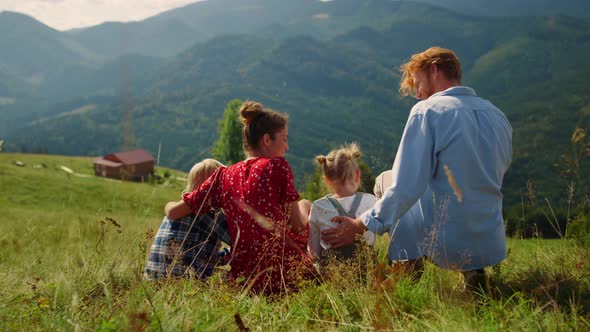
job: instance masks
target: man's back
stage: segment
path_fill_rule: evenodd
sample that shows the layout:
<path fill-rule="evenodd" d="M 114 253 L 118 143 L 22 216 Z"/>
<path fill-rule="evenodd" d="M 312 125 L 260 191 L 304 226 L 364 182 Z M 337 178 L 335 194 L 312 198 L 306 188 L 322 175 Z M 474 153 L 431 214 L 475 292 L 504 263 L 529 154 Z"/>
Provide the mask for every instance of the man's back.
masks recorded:
<path fill-rule="evenodd" d="M 399 67 L 401 72 L 400 93 L 404 96 L 412 95 L 423 101 L 414 106 L 405 126 L 392 169 L 392 183 L 372 209 L 355 220 L 343 217 L 334 218 L 341 223 L 337 230 L 324 232 L 324 240 L 334 246 L 350 243 L 352 237 L 346 233 L 358 234 L 365 229 L 378 234 L 389 232 L 391 236 L 389 254 L 391 260 L 407 259 L 414 262 L 427 255 L 437 264 L 447 268 L 480 273 L 483 268 L 500 262 L 506 255 L 506 243 L 502 214 L 502 199 L 501 188 L 504 175 L 510 164 L 512 152 L 511 142 L 512 130 L 506 117 L 493 105 L 477 96 L 471 88 L 461 86 L 462 72 L 460 61 L 452 50 L 435 46 L 411 56 L 410 60 Z"/>
<path fill-rule="evenodd" d="M 501 189 L 503 177 L 509 166 L 512 154 L 511 141 L 512 129 L 504 114 L 489 102 L 476 96 L 472 89 L 465 87 L 454 87 L 435 94 L 415 106 L 410 116 L 422 117 L 422 127 L 428 126 L 433 141 L 432 154 L 433 172 L 426 191 L 420 199 L 426 232 L 436 235 L 424 244 L 423 249 L 438 265 L 465 270 L 476 269 L 497 263 L 505 257 L 505 238 L 502 214 L 502 198 Z"/>

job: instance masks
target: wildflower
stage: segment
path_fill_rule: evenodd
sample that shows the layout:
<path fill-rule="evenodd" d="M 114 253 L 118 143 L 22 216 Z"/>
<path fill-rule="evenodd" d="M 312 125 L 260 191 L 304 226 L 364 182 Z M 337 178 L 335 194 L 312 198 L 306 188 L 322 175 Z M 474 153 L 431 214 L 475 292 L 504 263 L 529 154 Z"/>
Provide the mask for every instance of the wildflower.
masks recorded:
<path fill-rule="evenodd" d="M 40 308 L 48 308 L 49 306 L 49 301 L 48 299 L 44 297 L 41 297 L 37 299 L 37 303 Z"/>

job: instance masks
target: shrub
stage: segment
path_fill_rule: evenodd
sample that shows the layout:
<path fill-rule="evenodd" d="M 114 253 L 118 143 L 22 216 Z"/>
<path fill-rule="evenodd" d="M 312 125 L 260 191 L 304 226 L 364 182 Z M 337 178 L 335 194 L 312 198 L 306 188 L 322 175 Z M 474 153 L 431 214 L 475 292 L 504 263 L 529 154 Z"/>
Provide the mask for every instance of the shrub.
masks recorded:
<path fill-rule="evenodd" d="M 551 238 L 558 238 L 566 235 L 567 220 L 566 213 L 560 210 L 554 211 L 550 209 L 536 208 L 531 211 L 525 211 L 523 217 L 521 208 L 515 205 L 506 215 L 506 233 L 510 236 L 526 238 L 536 237 Z"/>
<path fill-rule="evenodd" d="M 590 246 L 590 214 L 577 217 L 568 225 L 567 234 L 568 237 L 576 239 L 579 244 L 586 246 Z"/>

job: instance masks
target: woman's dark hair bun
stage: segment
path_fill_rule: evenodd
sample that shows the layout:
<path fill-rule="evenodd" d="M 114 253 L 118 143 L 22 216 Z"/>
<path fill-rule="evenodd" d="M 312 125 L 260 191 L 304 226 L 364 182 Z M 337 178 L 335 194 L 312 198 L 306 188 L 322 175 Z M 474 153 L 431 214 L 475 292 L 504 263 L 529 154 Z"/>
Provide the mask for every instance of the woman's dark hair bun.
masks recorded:
<path fill-rule="evenodd" d="M 250 101 L 245 101 L 241 106 L 239 111 L 240 117 L 243 123 L 247 125 L 264 112 L 264 109 L 261 103 Z"/>

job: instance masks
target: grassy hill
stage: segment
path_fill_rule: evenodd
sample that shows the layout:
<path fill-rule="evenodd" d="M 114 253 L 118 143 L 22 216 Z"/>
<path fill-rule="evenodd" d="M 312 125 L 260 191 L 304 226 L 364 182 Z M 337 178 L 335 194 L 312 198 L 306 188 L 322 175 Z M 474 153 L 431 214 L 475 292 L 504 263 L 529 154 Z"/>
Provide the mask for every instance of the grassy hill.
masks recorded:
<path fill-rule="evenodd" d="M 19 322 L 36 323 L 28 319 L 26 312 L 7 312 L 6 305 L 28 306 L 24 294 L 31 290 L 31 283 L 41 282 L 46 285 L 56 285 L 55 291 L 68 291 L 78 283 L 92 283 L 96 281 L 94 273 L 100 274 L 119 264 L 129 267 L 136 263 L 138 245 L 143 243 L 147 230 L 153 232 L 158 229 L 163 215 L 163 206 L 167 201 L 178 200 L 185 184 L 183 173 L 159 168 L 155 172 L 163 175 L 165 171 L 171 175 L 161 184 L 125 182 L 93 176 L 92 158 L 21 154 L 8 154 L 0 153 L 0 234 L 0 264 L 1 268 L 0 295 L 4 304 L 0 310 L 1 330 L 21 329 Z M 63 171 L 62 166 L 72 170 L 74 174 Z M 25 166 L 17 166 L 15 162 L 22 162 Z"/>
<path fill-rule="evenodd" d="M 171 171 L 170 181 L 163 184 L 131 183 L 93 177 L 90 158 L 0 153 L 0 312 L 0 331 L 35 330 L 47 331 L 76 329 L 107 331 L 130 330 L 239 330 L 236 315 L 249 329 L 274 331 L 307 330 L 314 331 L 375 329 L 421 331 L 426 330 L 527 330 L 533 328 L 541 330 L 586 330 L 590 328 L 590 277 L 589 250 L 569 240 L 509 240 L 510 256 L 502 264 L 490 269 L 492 292 L 478 302 L 462 290 L 459 274 L 428 265 L 423 280 L 415 283 L 384 264 L 387 238 L 380 238 L 376 246 L 378 261 L 377 270 L 369 272 L 369 282 L 359 282 L 352 271 L 343 265 L 338 268 L 339 273 L 319 284 L 305 284 L 300 293 L 273 299 L 251 295 L 224 282 L 222 270 L 207 281 L 185 280 L 166 280 L 160 283 L 146 282 L 141 274 L 154 233 L 161 220 L 163 203 L 179 198 L 182 182 L 173 179 L 184 174 Z M 75 174 L 63 171 L 62 166 L 71 169 Z M 24 162 L 25 166 L 16 166 L 15 161 Z"/>
<path fill-rule="evenodd" d="M 182 173 L 170 171 L 172 174 L 164 184 L 135 183 L 118 181 L 94 176 L 90 158 L 21 154 L 0 154 L 0 201 L 2 237 L 1 264 L 5 267 L 10 266 L 11 278 L 19 275 L 36 276 L 44 279 L 53 274 L 62 272 L 52 270 L 52 266 L 62 263 L 71 268 L 80 262 L 89 260 L 99 239 L 96 230 L 113 226 L 100 224 L 107 218 L 115 219 L 123 232 L 117 241 L 136 241 L 136 237 L 150 228 L 157 229 L 163 215 L 163 205 L 168 201 L 178 199 L 185 183 L 175 177 L 182 177 Z M 0 289 L 18 291 L 28 288 L 26 284 L 7 286 L 16 280 L 4 277 Z M 63 170 L 63 165 L 76 173 L 71 174 Z M 27 257 L 28 263 L 21 262 L 23 255 Z M 107 241 L 104 246 L 111 248 L 112 242 Z M 23 162 L 25 166 L 16 166 L 17 161 Z M 165 171 L 158 169 L 160 175 Z"/>
<path fill-rule="evenodd" d="M 163 214 L 163 206 L 167 201 L 177 199 L 184 188 L 183 173 L 167 170 L 171 174 L 163 184 L 125 182 L 95 176 L 91 157 L 73 157 L 27 154 L 2 154 L 0 156 L 0 206 L 4 212 L 3 219 L 16 221 L 12 225 L 17 228 L 28 222 L 34 223 L 45 219 L 55 221 L 55 219 L 66 221 L 76 220 L 75 223 L 90 223 L 104 217 L 111 217 L 125 224 L 125 218 L 149 220 L 151 218 L 157 222 Z M 73 170 L 73 175 L 63 170 L 62 166 Z M 158 168 L 155 173 L 163 174 L 164 169 Z M 25 166 L 18 166 L 15 162 L 23 162 Z M 57 223 L 52 227 L 58 227 Z"/>
<path fill-rule="evenodd" d="M 158 184 L 127 182 L 94 176 L 94 168 L 91 157 L 70 157 L 54 155 L 26 154 L 0 154 L 0 174 L 2 174 L 2 200 L 3 207 L 9 207 L 13 204 L 20 207 L 59 212 L 66 207 L 68 211 L 86 214 L 96 214 L 100 212 L 125 211 L 131 215 L 140 216 L 162 215 L 162 201 L 158 201 L 174 192 L 173 198 L 177 198 L 184 187 L 183 181 L 175 178 L 186 176 L 182 173 L 157 167 L 156 173 L 162 174 L 166 171 L 172 174 L 163 184 Z M 63 166 L 72 170 L 74 174 L 69 173 L 61 168 Z M 25 166 L 20 167 L 16 164 L 17 160 L 23 162 Z"/>

